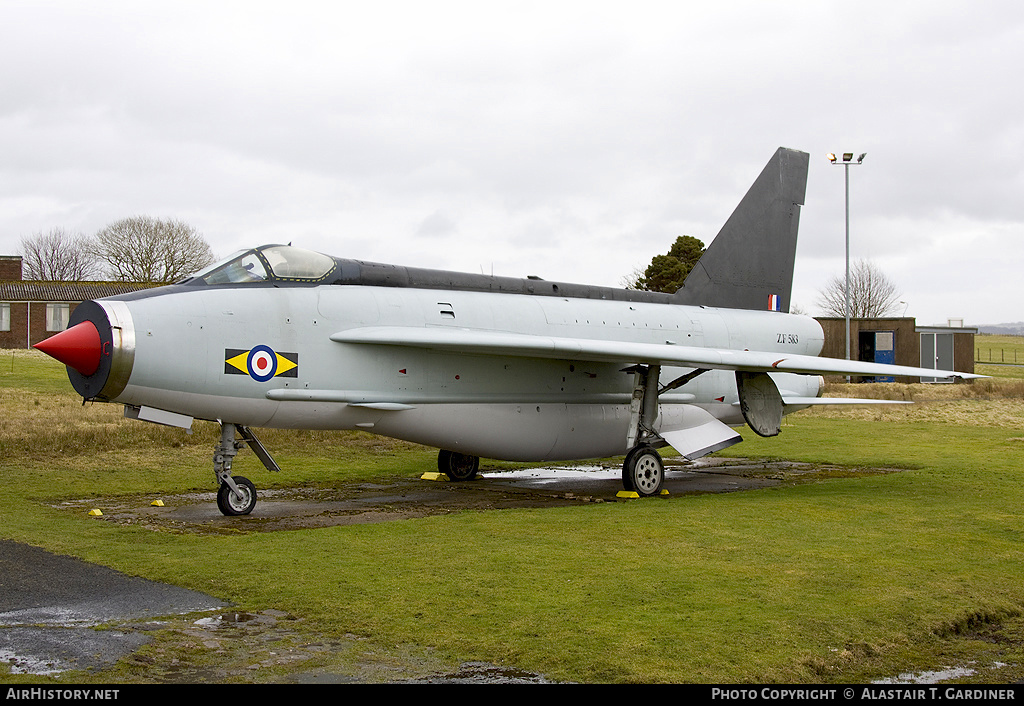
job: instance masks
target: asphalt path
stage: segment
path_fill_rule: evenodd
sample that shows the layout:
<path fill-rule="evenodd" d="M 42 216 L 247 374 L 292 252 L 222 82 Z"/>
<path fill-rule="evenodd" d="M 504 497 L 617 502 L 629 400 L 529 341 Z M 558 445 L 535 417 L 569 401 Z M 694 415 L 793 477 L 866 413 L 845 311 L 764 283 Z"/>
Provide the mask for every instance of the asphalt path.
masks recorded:
<path fill-rule="evenodd" d="M 159 617 L 224 608 L 227 602 L 194 591 L 130 576 L 71 557 L 56 555 L 35 547 L 0 539 L 0 660 L 7 664 L 13 673 L 51 674 L 73 669 L 90 669 L 108 666 L 145 644 L 149 638 L 139 629 L 145 621 Z M 95 629 L 102 624 L 109 629 Z"/>

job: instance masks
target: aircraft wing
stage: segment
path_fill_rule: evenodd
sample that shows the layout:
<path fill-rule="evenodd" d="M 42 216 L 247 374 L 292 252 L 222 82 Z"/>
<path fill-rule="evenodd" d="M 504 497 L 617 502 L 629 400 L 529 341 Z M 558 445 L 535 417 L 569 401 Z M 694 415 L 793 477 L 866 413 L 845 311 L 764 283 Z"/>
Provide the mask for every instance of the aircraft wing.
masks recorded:
<path fill-rule="evenodd" d="M 655 364 L 685 367 L 754 372 L 782 372 L 819 375 L 856 375 L 907 376 L 937 378 L 979 378 L 984 376 L 960 372 L 863 362 L 785 353 L 685 346 L 672 343 L 658 344 L 608 340 L 582 339 L 440 327 L 362 327 L 339 332 L 329 336 L 332 341 L 348 344 L 366 344 L 411 347 L 466 354 L 561 359 L 565 360 L 633 364 Z"/>
<path fill-rule="evenodd" d="M 915 404 L 911 401 L 899 400 L 891 400 L 864 398 L 846 398 L 806 397 L 790 396 L 784 393 L 782 395 L 784 405 L 791 406 L 821 406 L 844 405 L 890 405 Z"/>

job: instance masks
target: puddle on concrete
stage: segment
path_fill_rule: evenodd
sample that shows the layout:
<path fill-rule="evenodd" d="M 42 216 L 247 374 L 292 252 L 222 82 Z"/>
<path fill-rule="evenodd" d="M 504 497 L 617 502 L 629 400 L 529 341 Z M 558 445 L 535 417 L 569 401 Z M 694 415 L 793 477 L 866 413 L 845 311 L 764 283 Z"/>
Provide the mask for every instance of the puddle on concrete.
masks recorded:
<path fill-rule="evenodd" d="M 506 668 L 483 662 L 468 662 L 462 664 L 457 672 L 449 674 L 431 676 L 413 681 L 420 683 L 471 684 L 545 684 L 552 683 L 540 675 L 519 670 Z"/>
<path fill-rule="evenodd" d="M 137 650 L 150 641 L 148 636 L 133 631 L 115 630 L 97 630 L 81 627 L 25 626 L 0 628 L 0 662 L 4 663 L 12 674 L 22 674 L 40 676 L 54 676 L 66 671 L 78 669 L 96 670 L 111 666 L 119 659 Z"/>
<path fill-rule="evenodd" d="M 913 673 L 902 673 L 896 677 L 871 682 L 875 684 L 932 684 L 955 679 L 969 677 L 976 673 L 974 669 L 966 667 L 953 667 L 942 670 Z"/>
<path fill-rule="evenodd" d="M 70 668 L 65 663 L 55 659 L 39 658 L 33 655 L 23 655 L 13 651 L 0 649 L 0 662 L 7 665 L 11 674 L 19 675 L 26 674 L 30 675 L 47 676 L 58 674 Z"/>
<path fill-rule="evenodd" d="M 194 624 L 200 626 L 214 629 L 227 626 L 235 626 L 249 622 L 257 619 L 257 616 L 249 613 L 237 612 L 225 613 L 215 616 L 199 619 Z"/>

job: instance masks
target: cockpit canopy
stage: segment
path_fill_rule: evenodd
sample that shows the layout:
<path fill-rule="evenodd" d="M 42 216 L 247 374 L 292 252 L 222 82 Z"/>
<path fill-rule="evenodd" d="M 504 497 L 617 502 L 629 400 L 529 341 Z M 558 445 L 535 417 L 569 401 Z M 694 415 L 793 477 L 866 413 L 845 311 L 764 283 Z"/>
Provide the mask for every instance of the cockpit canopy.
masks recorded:
<path fill-rule="evenodd" d="M 275 282 L 316 282 L 325 280 L 337 267 L 335 260 L 323 254 L 291 246 L 269 245 L 250 250 L 237 252 L 229 257 L 195 274 L 192 279 L 211 285 Z"/>
<path fill-rule="evenodd" d="M 274 244 L 237 252 L 178 283 L 187 287 L 315 287 L 321 285 L 367 287 L 382 287 L 527 295 L 579 299 L 593 299 L 680 304 L 676 296 L 663 293 L 544 281 L 536 278 L 518 278 L 456 272 L 337 258 L 296 247 Z M 147 290 L 130 296 L 143 297 L 157 290 Z"/>

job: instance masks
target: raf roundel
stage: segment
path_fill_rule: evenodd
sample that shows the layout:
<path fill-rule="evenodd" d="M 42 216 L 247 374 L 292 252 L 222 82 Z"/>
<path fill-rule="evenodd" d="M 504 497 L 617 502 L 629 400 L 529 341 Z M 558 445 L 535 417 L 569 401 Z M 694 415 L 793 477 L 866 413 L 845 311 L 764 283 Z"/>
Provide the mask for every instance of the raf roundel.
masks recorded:
<path fill-rule="evenodd" d="M 277 358 L 275 353 L 270 347 L 263 345 L 258 345 L 251 349 L 247 358 L 247 367 L 249 375 L 255 380 L 259 382 L 264 382 L 269 380 L 275 376 L 277 371 Z"/>
<path fill-rule="evenodd" d="M 266 382 L 275 377 L 282 377 L 293 378 L 298 377 L 298 353 L 292 352 L 277 352 L 269 346 L 260 344 L 250 349 L 224 349 L 225 358 L 224 373 L 231 375 L 246 375 L 258 382 Z"/>

